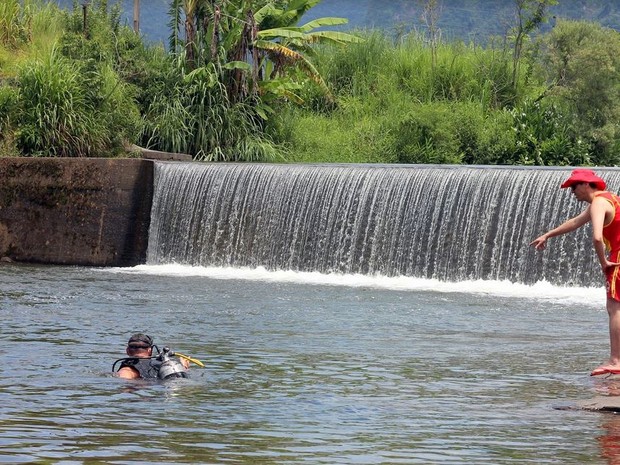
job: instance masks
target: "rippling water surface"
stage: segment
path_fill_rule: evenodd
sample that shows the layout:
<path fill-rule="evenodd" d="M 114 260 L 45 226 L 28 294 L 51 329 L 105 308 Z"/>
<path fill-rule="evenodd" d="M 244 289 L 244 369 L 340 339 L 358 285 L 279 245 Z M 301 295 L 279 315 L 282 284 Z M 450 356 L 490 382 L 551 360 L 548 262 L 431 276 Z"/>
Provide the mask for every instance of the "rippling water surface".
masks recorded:
<path fill-rule="evenodd" d="M 607 333 L 602 290 L 565 291 L 574 297 L 567 300 L 556 287 L 552 298 L 499 283 L 492 290 L 450 289 L 450 285 L 402 286 L 373 285 L 372 280 L 354 284 L 354 277 L 331 286 L 330 279 L 281 279 L 268 274 L 249 279 L 240 270 L 225 276 L 173 272 L 164 268 L 122 270 L 1 265 L 0 270 L 0 355 L 0 462 L 13 463 L 399 464 L 617 463 L 620 446 L 620 416 L 557 408 L 590 398 L 609 386 L 596 385 L 587 372 L 607 356 Z M 206 361 L 206 369 L 192 368 L 192 378 L 159 385 L 121 380 L 110 375 L 112 362 L 122 356 L 127 337 L 136 330 L 150 333 L 160 347 L 164 345 Z"/>

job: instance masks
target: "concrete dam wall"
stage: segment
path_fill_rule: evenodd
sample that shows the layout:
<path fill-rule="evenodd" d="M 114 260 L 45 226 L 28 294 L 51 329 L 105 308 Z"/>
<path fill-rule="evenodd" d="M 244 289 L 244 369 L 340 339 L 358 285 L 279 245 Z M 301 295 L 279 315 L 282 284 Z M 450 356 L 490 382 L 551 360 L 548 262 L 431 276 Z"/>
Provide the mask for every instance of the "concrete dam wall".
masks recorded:
<path fill-rule="evenodd" d="M 153 191 L 153 161 L 140 159 L 25 158 L 0 158 L 0 258 L 7 261 L 72 265 L 105 266 L 131 266 L 145 262 Z"/>

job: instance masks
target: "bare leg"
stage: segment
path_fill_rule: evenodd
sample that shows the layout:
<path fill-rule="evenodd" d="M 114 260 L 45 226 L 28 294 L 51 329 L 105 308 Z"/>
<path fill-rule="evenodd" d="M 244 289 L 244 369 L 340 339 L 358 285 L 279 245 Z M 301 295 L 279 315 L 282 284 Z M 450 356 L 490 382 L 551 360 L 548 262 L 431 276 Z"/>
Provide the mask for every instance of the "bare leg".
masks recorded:
<path fill-rule="evenodd" d="M 607 298 L 607 309 L 609 317 L 610 348 L 610 365 L 619 366 L 620 368 L 620 301 L 609 298 Z"/>
<path fill-rule="evenodd" d="M 609 361 L 596 369 L 595 371 L 600 370 L 620 370 L 620 301 L 609 298 L 607 298 L 607 303 L 606 305 L 609 318 L 610 355 Z"/>

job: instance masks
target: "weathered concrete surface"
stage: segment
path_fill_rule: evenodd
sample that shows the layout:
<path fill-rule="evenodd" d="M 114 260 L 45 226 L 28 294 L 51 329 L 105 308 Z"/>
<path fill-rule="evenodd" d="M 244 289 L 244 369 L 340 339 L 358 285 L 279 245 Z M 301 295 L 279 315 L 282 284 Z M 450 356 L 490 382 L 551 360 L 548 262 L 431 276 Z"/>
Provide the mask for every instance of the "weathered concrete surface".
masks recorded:
<path fill-rule="evenodd" d="M 620 412 L 620 396 L 597 396 L 593 398 L 588 400 L 577 401 L 577 405 L 578 407 L 585 410 L 597 411 L 601 411 Z"/>
<path fill-rule="evenodd" d="M 35 158 L 0 158 L 0 258 L 5 257 L 14 261 L 56 264 L 106 266 L 127 266 L 143 263 L 146 257 L 153 187 L 153 161 L 137 159 Z"/>

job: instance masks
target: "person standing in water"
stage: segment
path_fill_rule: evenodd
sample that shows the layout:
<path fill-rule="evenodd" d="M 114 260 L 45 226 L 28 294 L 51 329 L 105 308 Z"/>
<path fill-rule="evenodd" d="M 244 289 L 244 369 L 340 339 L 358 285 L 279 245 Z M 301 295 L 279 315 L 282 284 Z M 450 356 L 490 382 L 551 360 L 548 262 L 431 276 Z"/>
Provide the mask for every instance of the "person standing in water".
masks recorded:
<path fill-rule="evenodd" d="M 620 373 L 620 197 L 607 191 L 605 181 L 590 170 L 584 169 L 575 169 L 561 187 L 571 189 L 577 200 L 589 203 L 588 207 L 581 213 L 535 239 L 529 244 L 540 250 L 544 249 L 548 239 L 571 232 L 590 222 L 592 226 L 592 236 L 594 249 L 606 279 L 606 291 L 607 295 L 606 306 L 609 318 L 610 356 L 608 362 L 603 364 L 592 371 L 591 376 L 608 373 Z"/>

